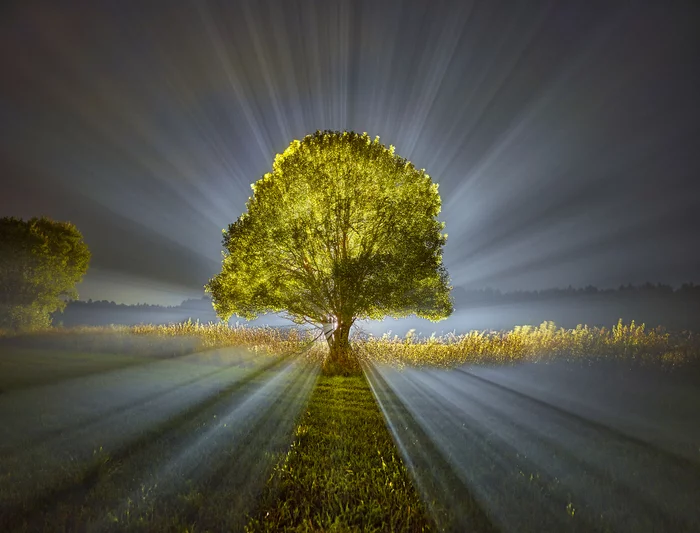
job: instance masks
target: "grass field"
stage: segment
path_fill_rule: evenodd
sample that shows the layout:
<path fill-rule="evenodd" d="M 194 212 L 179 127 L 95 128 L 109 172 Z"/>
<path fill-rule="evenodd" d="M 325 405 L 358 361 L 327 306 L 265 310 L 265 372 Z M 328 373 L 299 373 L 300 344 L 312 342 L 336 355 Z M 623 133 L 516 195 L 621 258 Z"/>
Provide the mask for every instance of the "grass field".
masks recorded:
<path fill-rule="evenodd" d="M 454 369 L 403 369 L 380 365 L 370 369 L 369 379 L 397 443 L 408 461 L 417 485 L 440 529 L 451 531 L 583 532 L 698 531 L 700 520 L 697 497 L 700 492 L 700 429 L 696 423 L 700 414 L 700 380 L 697 375 L 665 371 L 659 368 L 633 367 L 615 362 L 588 364 L 560 363 L 526 363 L 501 367 L 483 366 Z"/>
<path fill-rule="evenodd" d="M 68 350 L 59 350 L 49 351 L 38 349 L 16 348 L 7 353 L 2 355 L 0 379 L 0 391 L 4 392 L 28 387 L 45 385 L 77 377 L 114 370 L 143 363 L 143 357 L 125 354 L 112 354 L 78 353 Z"/>
<path fill-rule="evenodd" d="M 366 377 L 319 377 L 322 347 L 305 332 L 206 326 L 191 323 L 167 327 L 89 328 L 0 337 L 0 531 L 466 531 L 700 531 L 700 516 L 694 503 L 700 493 L 700 390 L 697 369 L 697 339 L 691 334 L 669 334 L 624 324 L 608 330 L 585 328 L 562 330 L 549 325 L 506 332 L 422 339 L 356 338 Z"/>
<path fill-rule="evenodd" d="M 370 362 L 406 366 L 451 368 L 467 364 L 492 364 L 499 365 L 530 361 L 563 360 L 598 360 L 611 359 L 670 367 L 700 364 L 700 335 L 689 331 L 668 332 L 661 328 L 651 329 L 642 324 L 620 322 L 609 328 L 580 325 L 572 329 L 560 328 L 550 321 L 537 326 L 518 326 L 509 331 L 471 331 L 466 334 L 423 337 L 410 332 L 404 337 L 390 336 L 355 335 L 352 339 L 358 358 Z M 234 326 L 187 321 L 179 324 L 67 328 L 55 328 L 18 336 L 0 330 L 0 348 L 10 353 L 18 348 L 55 351 L 64 350 L 73 353 L 103 353 L 165 358 L 220 347 L 243 347 L 258 354 L 302 354 L 306 360 L 320 362 L 326 354 L 326 347 L 315 331 L 306 329 Z"/>
<path fill-rule="evenodd" d="M 252 352 L 235 349 L 223 349 L 162 359 L 142 356 L 136 365 L 131 359 L 120 368 L 102 366 L 98 362 L 102 354 L 75 354 L 83 362 L 78 373 L 47 383 L 42 379 L 0 394 L 0 418 L 3 422 L 0 449 L 0 530 L 5 531 L 55 531 L 94 530 L 165 531 L 241 529 L 279 455 L 285 453 L 291 441 L 294 424 L 315 382 L 316 370 L 303 361 L 286 357 L 261 357 Z M 86 362 L 92 360 L 96 364 L 86 373 Z M 28 355 L 15 352 L 10 358 Z"/>
<path fill-rule="evenodd" d="M 625 324 L 621 320 L 611 328 L 580 325 L 572 329 L 559 328 L 552 322 L 546 322 L 538 326 L 519 326 L 509 331 L 474 331 L 459 335 L 450 334 L 443 336 L 419 337 L 410 332 L 403 338 L 387 336 L 375 337 L 371 336 L 358 339 L 356 344 L 361 354 L 366 360 L 401 366 L 452 368 L 467 364 L 476 365 L 501 365 L 533 361 L 566 360 L 572 361 L 621 360 L 632 363 L 659 365 L 667 367 L 697 365 L 700 360 L 700 336 L 687 331 L 670 333 L 661 328 L 649 329 L 643 324 Z"/>

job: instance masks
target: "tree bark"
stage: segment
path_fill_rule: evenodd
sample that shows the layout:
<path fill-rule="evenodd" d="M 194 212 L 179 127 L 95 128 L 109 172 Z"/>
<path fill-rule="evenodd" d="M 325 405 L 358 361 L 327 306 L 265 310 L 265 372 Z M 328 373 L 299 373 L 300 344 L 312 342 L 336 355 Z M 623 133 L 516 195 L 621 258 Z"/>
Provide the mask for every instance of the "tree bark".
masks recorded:
<path fill-rule="evenodd" d="M 355 355 L 352 351 L 349 340 L 349 335 L 352 324 L 352 320 L 345 320 L 341 319 L 336 322 L 337 326 L 333 334 L 328 340 L 330 352 L 324 366 L 324 370 L 329 373 L 347 375 L 359 372 L 360 368 L 359 363 Z"/>

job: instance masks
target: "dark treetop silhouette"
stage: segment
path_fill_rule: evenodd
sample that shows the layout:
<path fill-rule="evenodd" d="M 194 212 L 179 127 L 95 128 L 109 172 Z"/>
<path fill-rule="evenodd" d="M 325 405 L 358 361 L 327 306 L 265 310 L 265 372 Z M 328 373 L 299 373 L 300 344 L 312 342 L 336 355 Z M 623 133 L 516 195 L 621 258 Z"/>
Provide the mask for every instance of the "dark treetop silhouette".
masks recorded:
<path fill-rule="evenodd" d="M 442 250 L 448 235 L 441 233 L 445 225 L 437 220 L 441 204 L 437 186 L 424 171 L 420 170 L 366 134 L 325 131 L 292 142 L 287 150 L 275 158 L 272 171 L 253 185 L 254 194 L 247 203 L 247 212 L 225 230 L 223 243 L 226 249 L 221 272 L 205 287 L 212 295 L 217 314 L 224 320 L 235 314 L 249 319 L 265 312 L 282 312 L 294 321 L 332 326 L 329 363 L 344 368 L 355 365 L 348 341 L 349 331 L 356 319 L 406 316 L 412 314 L 433 320 L 445 318 L 453 311 L 448 274 L 442 263 Z"/>
<path fill-rule="evenodd" d="M 90 258 L 90 253 L 79 230 L 71 223 L 54 221 L 46 217 L 30 219 L 26 221 L 12 217 L 0 218 L 0 328 L 27 329 L 49 326 L 51 322 L 51 313 L 64 308 L 66 304 L 65 298 L 78 296 L 74 286 L 80 281 L 87 270 Z"/>

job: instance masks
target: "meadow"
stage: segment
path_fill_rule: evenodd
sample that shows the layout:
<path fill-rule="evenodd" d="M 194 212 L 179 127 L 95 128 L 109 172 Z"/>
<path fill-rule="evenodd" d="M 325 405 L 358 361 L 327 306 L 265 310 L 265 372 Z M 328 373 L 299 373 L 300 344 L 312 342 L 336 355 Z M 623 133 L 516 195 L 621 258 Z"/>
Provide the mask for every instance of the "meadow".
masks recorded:
<path fill-rule="evenodd" d="M 364 375 L 327 377 L 320 370 L 326 348 L 313 330 L 233 327 L 188 322 L 166 326 L 54 329 L 23 335 L 0 335 L 0 528 L 4 531 L 574 531 L 694 531 L 700 523 L 695 503 L 700 492 L 700 428 L 699 339 L 691 332 L 669 332 L 621 322 L 611 328 L 558 328 L 551 323 L 504 332 L 478 332 L 440 337 L 355 337 L 353 341 Z"/>

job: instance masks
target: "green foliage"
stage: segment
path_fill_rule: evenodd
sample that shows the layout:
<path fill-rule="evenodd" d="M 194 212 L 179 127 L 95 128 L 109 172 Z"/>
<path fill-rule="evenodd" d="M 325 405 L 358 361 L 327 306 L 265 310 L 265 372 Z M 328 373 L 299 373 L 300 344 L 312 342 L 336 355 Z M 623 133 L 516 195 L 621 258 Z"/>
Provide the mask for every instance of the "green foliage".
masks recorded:
<path fill-rule="evenodd" d="M 44 217 L 24 221 L 17 218 L 7 217 L 0 219 L 0 327 L 18 330 L 35 329 L 49 326 L 51 322 L 50 314 L 65 307 L 65 299 L 78 297 L 74 286 L 80 281 L 87 270 L 90 258 L 90 253 L 79 230 L 71 223 L 57 222 Z"/>
<path fill-rule="evenodd" d="M 445 224 L 437 220 L 441 205 L 437 186 L 423 170 L 418 170 L 409 162 L 367 135 L 348 132 L 318 132 L 291 143 L 287 150 L 275 158 L 272 171 L 252 186 L 254 193 L 247 203 L 247 211 L 224 232 L 225 253 L 221 273 L 208 282 L 207 289 L 212 295 L 217 314 L 225 320 L 234 314 L 250 319 L 266 312 L 283 312 L 298 323 L 335 323 L 339 332 L 336 341 L 344 343 L 355 319 L 378 319 L 388 315 L 398 317 L 412 314 L 433 320 L 445 318 L 453 311 L 448 275 L 442 261 L 442 251 L 447 235 L 442 233 Z"/>

